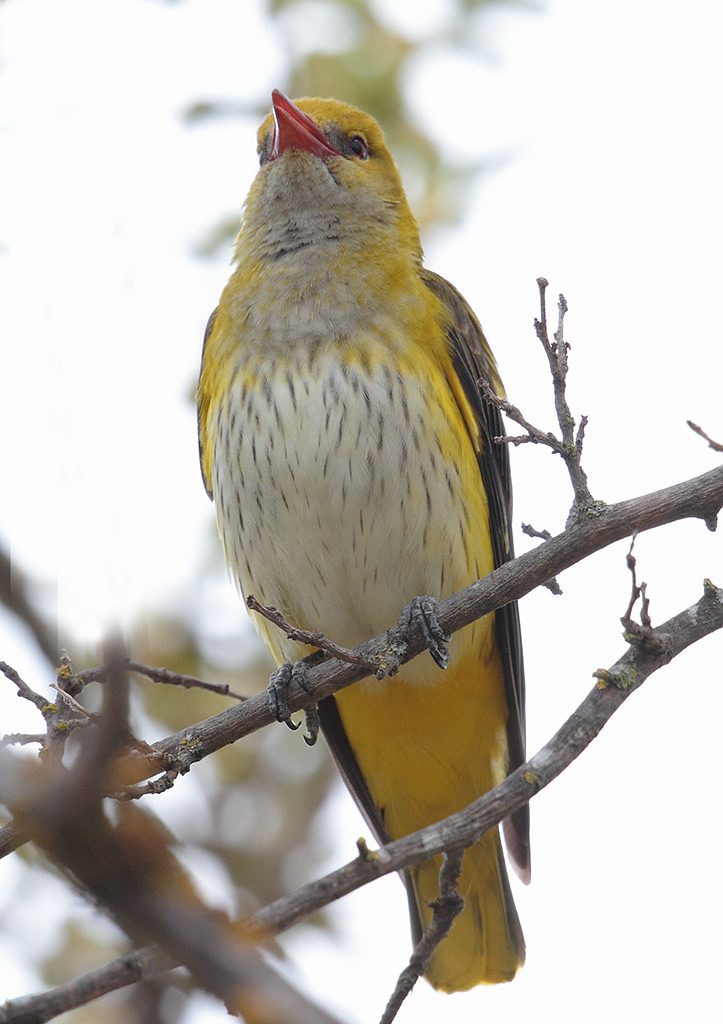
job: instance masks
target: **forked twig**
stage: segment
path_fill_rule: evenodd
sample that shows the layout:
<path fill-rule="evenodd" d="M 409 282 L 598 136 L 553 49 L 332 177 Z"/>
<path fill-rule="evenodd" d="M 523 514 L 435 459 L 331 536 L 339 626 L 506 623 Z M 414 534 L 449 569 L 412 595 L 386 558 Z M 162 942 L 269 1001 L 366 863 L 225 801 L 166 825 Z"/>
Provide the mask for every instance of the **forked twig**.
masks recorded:
<path fill-rule="evenodd" d="M 580 518 L 599 515 L 605 505 L 593 498 L 588 486 L 586 474 L 581 463 L 581 458 L 588 419 L 583 414 L 577 424 L 571 412 L 566 396 L 569 344 L 564 337 L 564 322 L 568 308 L 565 296 L 560 293 L 558 303 L 558 326 L 550 340 L 547 319 L 546 292 L 548 281 L 541 276 L 537 280 L 540 302 L 540 316 L 534 320 L 535 331 L 547 358 L 553 381 L 554 404 L 561 436 L 537 427 L 528 420 L 515 405 L 496 395 L 489 383 L 483 380 L 478 382 L 487 400 L 524 429 L 525 434 L 494 437 L 495 443 L 519 445 L 525 443 L 542 444 L 561 457 L 565 463 L 573 488 L 574 498 L 568 519 L 568 525 Z"/>
<path fill-rule="evenodd" d="M 631 575 L 632 584 L 631 595 L 626 611 L 621 619 L 625 631 L 624 636 L 627 642 L 645 647 L 656 652 L 663 653 L 669 644 L 669 638 L 655 634 L 649 612 L 649 599 L 647 595 L 647 583 L 638 584 L 636 571 L 637 563 L 632 553 L 638 533 L 634 532 L 626 558 L 626 563 Z M 631 616 L 635 605 L 640 598 L 641 603 L 639 623 L 635 622 Z"/>

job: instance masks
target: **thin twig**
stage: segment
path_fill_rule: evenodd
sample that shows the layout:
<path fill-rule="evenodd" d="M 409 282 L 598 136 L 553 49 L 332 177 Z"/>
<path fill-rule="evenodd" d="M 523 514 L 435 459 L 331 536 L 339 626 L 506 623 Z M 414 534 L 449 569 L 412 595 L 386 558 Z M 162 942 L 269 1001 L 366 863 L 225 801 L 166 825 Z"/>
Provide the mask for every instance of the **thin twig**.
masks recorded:
<path fill-rule="evenodd" d="M 561 454 L 564 460 L 573 486 L 574 500 L 569 519 L 570 522 L 581 515 L 598 514 L 601 506 L 591 495 L 581 461 L 582 448 L 587 418 L 583 416 L 575 434 L 575 421 L 566 398 L 566 384 L 568 369 L 568 354 L 570 346 L 564 337 L 564 322 L 568 307 L 565 297 L 560 293 L 558 301 L 558 325 L 551 343 L 548 331 L 546 301 L 547 280 L 542 277 L 537 279 L 540 301 L 540 318 L 535 320 L 535 330 L 547 357 L 552 377 L 555 409 L 561 432 L 562 449 Z"/>
<path fill-rule="evenodd" d="M 524 534 L 532 538 L 548 541 L 552 539 L 552 534 L 546 529 L 538 530 L 531 525 L 523 522 L 521 525 L 521 529 Z"/>
<path fill-rule="evenodd" d="M 115 800 L 122 802 L 139 799 L 148 795 L 156 795 L 167 791 L 172 788 L 177 778 L 188 770 L 175 767 L 165 772 L 158 778 L 136 785 L 130 785 L 112 794 Z"/>
<path fill-rule="evenodd" d="M 362 658 L 354 651 L 336 644 L 320 632 L 310 631 L 298 627 L 288 621 L 278 609 L 272 606 L 265 606 L 250 594 L 246 599 L 247 608 L 261 615 L 284 632 L 287 638 L 315 648 L 343 662 L 363 667 L 372 672 L 377 672 L 378 665 Z"/>
<path fill-rule="evenodd" d="M 125 663 L 128 671 L 145 676 L 155 682 L 163 684 L 179 686 L 190 689 L 195 688 L 203 689 L 224 696 L 228 696 L 240 701 L 248 700 L 248 696 L 239 694 L 232 690 L 228 684 L 221 684 L 211 683 L 193 676 L 177 672 L 161 667 L 153 667 L 129 660 Z"/>
<path fill-rule="evenodd" d="M 561 436 L 538 428 L 528 420 L 517 406 L 496 394 L 489 382 L 481 379 L 477 382 L 487 400 L 525 430 L 525 434 L 496 436 L 492 439 L 498 444 L 511 444 L 517 446 L 528 443 L 540 444 L 547 447 L 564 460 L 573 487 L 574 499 L 568 518 L 568 524 L 583 516 L 599 515 L 605 506 L 591 496 L 581 461 L 585 432 L 588 422 L 587 416 L 582 416 L 577 427 L 566 397 L 569 343 L 564 339 L 564 322 L 568 307 L 565 297 L 561 294 L 558 301 L 558 325 L 551 342 L 548 331 L 546 300 L 547 279 L 537 278 L 540 303 L 540 317 L 534 320 L 535 331 L 547 358 L 552 377 L 555 409 Z"/>
<path fill-rule="evenodd" d="M 552 539 L 552 534 L 546 529 L 539 531 L 529 524 L 521 523 L 521 531 L 526 535 L 533 538 L 548 541 Z M 554 596 L 561 596 L 563 592 L 557 579 L 554 577 L 544 583 L 543 586 L 549 590 Z"/>
<path fill-rule="evenodd" d="M 631 574 L 631 594 L 627 608 L 621 620 L 625 630 L 624 636 L 629 643 L 643 645 L 649 647 L 665 642 L 665 638 L 661 639 L 655 635 L 649 612 L 649 599 L 647 593 L 647 585 L 644 581 L 638 585 L 636 572 L 637 562 L 633 554 L 634 545 L 637 537 L 637 533 L 632 536 L 630 546 L 626 556 L 626 565 Z M 639 599 L 641 601 L 640 618 L 640 623 L 635 622 L 632 617 L 633 608 Z"/>
<path fill-rule="evenodd" d="M 688 427 L 708 442 L 709 447 L 718 452 L 723 452 L 723 444 L 711 438 L 701 427 L 690 420 L 686 420 Z"/>
<path fill-rule="evenodd" d="M 10 733 L 0 738 L 0 746 L 44 744 L 46 738 L 46 734 L 32 734 Z"/>
<path fill-rule="evenodd" d="M 431 905 L 433 912 L 432 920 L 424 931 L 411 956 L 408 965 L 400 974 L 393 992 L 381 1017 L 380 1024 L 391 1024 L 405 1000 L 425 970 L 436 948 L 448 933 L 455 919 L 464 908 L 464 900 L 460 894 L 458 888 L 464 850 L 454 850 L 445 853 L 440 874 L 440 895 Z"/>
<path fill-rule="evenodd" d="M 87 719 L 93 719 L 97 720 L 99 716 L 89 712 L 69 693 L 57 684 L 51 682 L 50 687 L 57 692 L 61 699 L 69 708 L 77 713 L 81 716 Z"/>
<path fill-rule="evenodd" d="M 29 701 L 35 705 L 41 713 L 45 717 L 49 703 L 49 699 L 37 693 L 26 683 L 15 669 L 4 661 L 0 661 L 0 670 L 17 688 L 19 696 Z"/>
<path fill-rule="evenodd" d="M 527 420 L 519 408 L 497 394 L 488 380 L 481 378 L 477 382 L 486 400 L 497 408 L 526 431 L 525 435 L 514 435 L 494 436 L 493 441 L 497 444 L 512 444 L 516 446 L 526 443 L 540 444 L 549 448 L 555 454 L 564 455 L 563 445 L 553 433 L 544 431 Z"/>
<path fill-rule="evenodd" d="M 228 696 L 238 701 L 247 701 L 248 696 L 239 694 L 232 690 L 228 684 L 212 683 L 194 676 L 178 672 L 162 667 L 149 666 L 127 658 L 125 665 L 127 671 L 143 676 L 159 684 L 179 686 L 186 689 L 198 688 L 224 696 Z M 78 672 L 74 677 L 84 685 L 93 682 L 103 682 L 107 674 L 107 666 L 100 666 Z"/>

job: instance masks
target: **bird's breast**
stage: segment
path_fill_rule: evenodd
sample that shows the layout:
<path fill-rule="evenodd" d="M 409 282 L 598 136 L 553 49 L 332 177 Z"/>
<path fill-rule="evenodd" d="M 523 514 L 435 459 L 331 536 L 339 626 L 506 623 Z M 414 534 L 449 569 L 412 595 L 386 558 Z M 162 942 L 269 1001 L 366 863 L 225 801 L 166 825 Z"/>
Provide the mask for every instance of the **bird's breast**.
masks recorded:
<path fill-rule="evenodd" d="M 474 451 L 441 369 L 423 353 L 399 355 L 399 347 L 359 338 L 355 344 L 326 345 L 303 357 L 253 357 L 238 368 L 215 410 L 213 484 L 219 525 L 228 561 L 244 593 L 280 608 L 295 624 L 322 631 L 341 644 L 354 645 L 395 623 L 401 607 L 418 593 L 446 596 L 490 570 L 493 560 L 482 524 L 488 512 Z M 280 634 L 265 636 L 279 659 L 292 659 L 301 653 Z"/>

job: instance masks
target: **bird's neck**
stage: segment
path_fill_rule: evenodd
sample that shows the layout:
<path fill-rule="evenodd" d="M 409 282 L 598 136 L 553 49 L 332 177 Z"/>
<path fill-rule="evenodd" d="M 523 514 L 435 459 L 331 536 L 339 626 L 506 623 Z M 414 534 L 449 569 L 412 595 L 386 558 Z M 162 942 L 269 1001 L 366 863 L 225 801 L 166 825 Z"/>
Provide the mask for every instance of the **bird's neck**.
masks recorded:
<path fill-rule="evenodd" d="M 374 225 L 368 230 L 358 223 L 343 223 L 332 213 L 295 217 L 265 226 L 263 232 L 243 230 L 236 247 L 237 266 L 228 287 L 229 311 L 245 332 L 251 331 L 256 342 L 275 348 L 304 347 L 356 337 L 363 333 L 385 334 L 423 317 L 424 289 L 419 279 L 419 256 L 399 243 L 389 231 Z"/>

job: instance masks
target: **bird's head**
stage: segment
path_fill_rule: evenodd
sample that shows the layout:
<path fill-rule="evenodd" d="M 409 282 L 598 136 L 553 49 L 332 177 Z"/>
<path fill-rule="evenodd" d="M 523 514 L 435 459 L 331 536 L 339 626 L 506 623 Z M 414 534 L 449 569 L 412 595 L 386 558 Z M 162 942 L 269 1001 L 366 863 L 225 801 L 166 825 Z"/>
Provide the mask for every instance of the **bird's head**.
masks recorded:
<path fill-rule="evenodd" d="M 343 102 L 331 99 L 305 98 L 293 102 L 276 89 L 272 94 L 272 109 L 258 131 L 258 150 L 261 166 L 247 199 L 242 235 L 252 236 L 255 245 L 269 248 L 270 256 L 326 241 L 363 241 L 369 247 L 394 244 L 421 259 L 418 229 L 407 202 L 401 180 L 380 126 L 371 116 Z"/>

